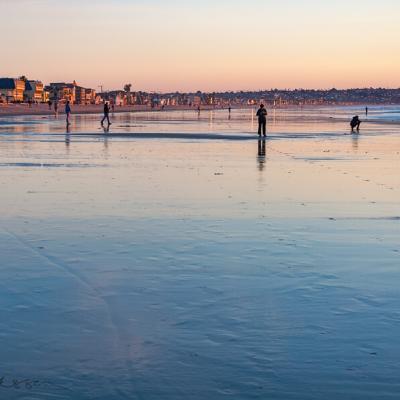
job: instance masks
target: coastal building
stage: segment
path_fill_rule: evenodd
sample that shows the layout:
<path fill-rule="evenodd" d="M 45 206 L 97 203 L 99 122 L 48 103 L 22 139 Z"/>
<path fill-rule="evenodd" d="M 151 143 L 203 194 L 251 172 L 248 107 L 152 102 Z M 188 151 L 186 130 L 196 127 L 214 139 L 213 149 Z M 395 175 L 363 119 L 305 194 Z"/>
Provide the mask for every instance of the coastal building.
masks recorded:
<path fill-rule="evenodd" d="M 96 100 L 96 94 L 93 89 L 85 88 L 77 85 L 76 80 L 71 83 L 59 82 L 53 82 L 46 88 L 49 92 L 49 100 L 54 101 L 64 102 L 68 101 L 72 104 L 94 104 Z"/>
<path fill-rule="evenodd" d="M 200 95 L 196 94 L 196 95 L 191 96 L 190 95 L 189 100 L 192 105 L 193 106 L 197 107 L 201 105 L 202 103 L 202 97 Z"/>
<path fill-rule="evenodd" d="M 25 85 L 25 81 L 23 79 L 5 78 L 0 78 L 0 94 L 5 100 L 5 102 L 23 102 L 24 98 Z"/>
<path fill-rule="evenodd" d="M 75 103 L 78 104 L 91 104 L 89 103 L 91 102 L 87 103 L 86 91 L 87 89 L 83 87 L 76 85 L 75 86 Z"/>
<path fill-rule="evenodd" d="M 50 97 L 50 93 L 48 89 L 47 91 L 47 87 L 44 87 L 42 95 L 42 101 L 43 103 L 47 103 L 48 102 Z"/>
<path fill-rule="evenodd" d="M 86 88 L 85 91 L 85 104 L 95 104 L 96 98 L 96 93 L 94 89 Z"/>
<path fill-rule="evenodd" d="M 140 104 L 136 102 L 137 97 L 135 92 L 128 92 L 124 90 L 114 90 L 112 91 L 98 93 L 98 96 L 100 100 L 100 102 L 104 102 L 107 101 L 114 105 L 119 106 Z M 98 101 L 97 99 L 96 102 Z"/>
<path fill-rule="evenodd" d="M 75 103 L 75 86 L 72 84 L 68 84 L 64 82 L 53 82 L 46 88 L 49 92 L 49 99 L 52 101 L 64 102 L 69 101 L 73 104 Z"/>
<path fill-rule="evenodd" d="M 42 82 L 40 81 L 31 80 L 27 80 L 25 83 L 24 100 L 30 101 L 32 102 L 39 103 L 44 101 L 43 94 L 44 90 L 44 86 Z"/>

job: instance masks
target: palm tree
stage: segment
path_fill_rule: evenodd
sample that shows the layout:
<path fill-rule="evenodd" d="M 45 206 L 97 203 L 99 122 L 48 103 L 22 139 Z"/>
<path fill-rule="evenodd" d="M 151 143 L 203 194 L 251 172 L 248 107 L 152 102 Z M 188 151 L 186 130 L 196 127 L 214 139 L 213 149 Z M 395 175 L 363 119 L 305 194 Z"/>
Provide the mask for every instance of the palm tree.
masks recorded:
<path fill-rule="evenodd" d="M 124 90 L 126 93 L 127 99 L 127 103 L 130 104 L 131 104 L 131 98 L 130 93 L 132 85 L 132 84 L 128 83 L 130 84 L 125 84 L 124 86 Z"/>

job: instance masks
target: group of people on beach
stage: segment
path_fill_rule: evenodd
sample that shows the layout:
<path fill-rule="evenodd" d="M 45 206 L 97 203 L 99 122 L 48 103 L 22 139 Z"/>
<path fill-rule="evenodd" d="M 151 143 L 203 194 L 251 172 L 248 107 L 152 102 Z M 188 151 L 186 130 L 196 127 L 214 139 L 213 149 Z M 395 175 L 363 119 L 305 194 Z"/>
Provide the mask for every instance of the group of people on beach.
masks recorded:
<path fill-rule="evenodd" d="M 256 113 L 256 117 L 258 118 L 258 135 L 261 139 L 261 137 L 266 138 L 266 133 L 267 117 L 268 113 L 264 104 L 260 104 L 259 108 Z M 112 124 L 109 117 L 110 109 L 109 102 L 105 102 L 103 109 L 103 117 L 101 121 L 101 125 L 104 126 L 104 122 L 107 121 L 107 129 Z M 351 132 L 354 133 L 354 129 L 356 129 L 358 133 L 362 122 L 357 114 L 350 122 Z M 66 123 L 68 127 L 70 124 L 70 120 L 71 110 L 70 101 L 67 101 L 65 105 Z M 57 107 L 55 102 L 54 109 L 57 116 Z M 366 107 L 366 115 L 368 115 L 368 107 Z M 231 107 L 229 107 L 229 115 L 231 112 Z M 49 104 L 50 109 L 52 104 Z"/>
<path fill-rule="evenodd" d="M 266 124 L 267 120 L 266 118 L 268 114 L 264 104 L 260 104 L 260 106 L 258 110 L 257 111 L 256 115 L 258 118 L 258 136 L 261 137 L 261 136 L 265 138 L 266 136 Z M 359 117 L 358 115 L 357 115 L 352 118 L 350 122 L 351 132 L 354 133 L 355 128 L 358 133 L 362 122 Z M 366 117 L 368 114 L 368 106 L 367 108 L 366 106 L 365 111 Z"/>
<path fill-rule="evenodd" d="M 108 127 L 112 124 L 109 117 L 110 107 L 108 102 L 104 102 L 103 113 L 103 120 L 102 118 L 101 123 L 102 127 L 104 125 L 104 121 L 107 120 Z M 65 106 L 66 123 L 68 127 L 70 124 L 70 120 L 71 110 L 70 101 L 67 101 L 65 105 Z M 55 103 L 54 106 L 55 113 L 57 116 L 57 103 Z M 49 108 L 51 109 L 51 104 L 49 104 Z"/>

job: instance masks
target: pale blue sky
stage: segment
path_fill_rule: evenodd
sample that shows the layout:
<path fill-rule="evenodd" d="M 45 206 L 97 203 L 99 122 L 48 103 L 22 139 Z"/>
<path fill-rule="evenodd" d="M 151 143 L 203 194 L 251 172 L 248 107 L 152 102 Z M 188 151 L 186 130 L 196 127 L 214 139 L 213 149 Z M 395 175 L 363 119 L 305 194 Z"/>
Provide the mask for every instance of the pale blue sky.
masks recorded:
<path fill-rule="evenodd" d="M 95 87 L 101 83 L 108 89 L 121 87 L 125 82 L 132 82 L 135 88 L 146 90 L 187 90 L 254 89 L 276 87 L 334 87 L 376 86 L 399 87 L 400 53 L 400 0 L 273 0 L 171 0 L 96 0 L 0 0 L 0 34 L 2 38 L 0 76 L 12 76 L 23 74 L 45 81 L 76 80 L 83 85 Z"/>

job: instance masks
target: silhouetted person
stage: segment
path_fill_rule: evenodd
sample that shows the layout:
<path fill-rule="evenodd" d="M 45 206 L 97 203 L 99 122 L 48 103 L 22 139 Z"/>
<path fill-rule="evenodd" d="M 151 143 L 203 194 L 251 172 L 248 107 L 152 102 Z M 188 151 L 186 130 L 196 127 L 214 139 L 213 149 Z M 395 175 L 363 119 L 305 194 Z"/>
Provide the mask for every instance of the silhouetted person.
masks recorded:
<path fill-rule="evenodd" d="M 354 116 L 351 121 L 350 124 L 352 132 L 354 132 L 354 129 L 356 128 L 358 132 L 360 127 L 361 121 L 358 116 Z"/>
<path fill-rule="evenodd" d="M 52 104 L 52 103 L 50 100 L 46 103 L 48 103 L 49 110 L 51 110 Z"/>
<path fill-rule="evenodd" d="M 59 102 L 55 101 L 54 106 L 54 111 L 56 116 L 57 116 L 58 110 L 58 103 Z"/>
<path fill-rule="evenodd" d="M 70 125 L 69 119 L 71 112 L 70 101 L 67 101 L 65 107 L 66 121 L 67 125 Z"/>
<path fill-rule="evenodd" d="M 263 104 L 261 104 L 260 107 L 257 112 L 256 115 L 258 118 L 258 135 L 261 136 L 261 131 L 263 135 L 265 138 L 266 136 L 266 121 L 267 111 Z"/>
<path fill-rule="evenodd" d="M 369 110 L 367 106 L 365 109 L 365 113 L 367 117 L 368 116 L 368 112 Z"/>
<path fill-rule="evenodd" d="M 104 115 L 102 121 L 101 119 L 101 124 L 102 126 L 104 122 L 107 118 L 108 125 L 112 125 L 111 124 L 109 117 L 109 106 L 108 102 L 105 102 L 104 105 Z"/>

